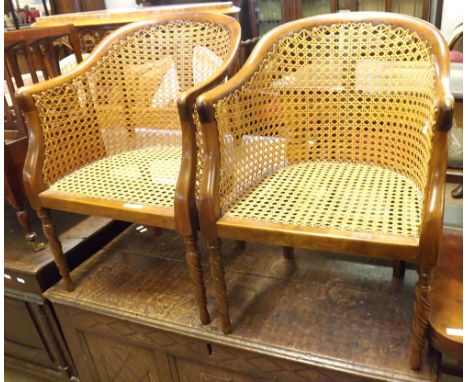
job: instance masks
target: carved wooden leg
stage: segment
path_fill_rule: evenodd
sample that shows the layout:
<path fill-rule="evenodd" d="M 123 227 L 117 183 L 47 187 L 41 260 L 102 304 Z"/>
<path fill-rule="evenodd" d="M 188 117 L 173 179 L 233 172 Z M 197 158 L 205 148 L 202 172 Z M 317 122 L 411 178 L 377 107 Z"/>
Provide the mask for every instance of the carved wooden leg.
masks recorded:
<path fill-rule="evenodd" d="M 56 265 L 57 265 L 59 272 L 62 277 L 64 281 L 66 290 L 70 292 L 74 290 L 73 284 L 70 277 L 68 265 L 65 257 L 63 253 L 62 246 L 58 238 L 55 227 L 53 223 L 48 210 L 43 208 L 42 208 L 37 211 L 38 216 L 41 221 L 44 233 L 47 239 L 52 251 Z"/>
<path fill-rule="evenodd" d="M 405 274 L 406 267 L 406 263 L 405 261 L 395 260 L 393 262 L 393 277 L 397 279 L 403 279 Z"/>
<path fill-rule="evenodd" d="M 28 212 L 21 208 L 16 209 L 16 216 L 19 223 L 22 228 L 26 233 L 25 238 L 28 242 L 33 248 L 37 252 L 42 250 L 46 247 L 45 243 L 39 242 L 37 240 L 37 235 L 32 229 L 30 225 Z"/>
<path fill-rule="evenodd" d="M 200 320 L 203 325 L 209 324 L 210 320 L 209 314 L 207 308 L 206 292 L 204 283 L 200 257 L 194 236 L 190 235 L 183 237 L 186 251 L 186 260 L 190 277 L 193 287 L 194 293 L 199 310 Z"/>
<path fill-rule="evenodd" d="M 229 308 L 227 294 L 227 289 L 225 280 L 224 269 L 222 262 L 220 251 L 220 244 L 219 239 L 208 242 L 208 247 L 210 262 L 211 273 L 213 281 L 217 310 L 221 320 L 221 329 L 224 334 L 229 334 L 232 330 L 229 315 Z"/>
<path fill-rule="evenodd" d="M 415 291 L 415 299 L 413 313 L 412 334 L 411 347 L 412 351 L 411 356 L 410 363 L 412 370 L 419 370 L 421 366 L 421 353 L 425 342 L 428 324 L 428 319 L 430 308 L 429 297 L 431 277 L 432 277 L 432 269 L 421 269 L 418 271 L 419 275 L 419 279 Z"/>
<path fill-rule="evenodd" d="M 294 258 L 294 249 L 295 248 L 291 247 L 284 246 L 283 249 L 283 255 L 284 259 L 291 260 L 295 259 Z"/>

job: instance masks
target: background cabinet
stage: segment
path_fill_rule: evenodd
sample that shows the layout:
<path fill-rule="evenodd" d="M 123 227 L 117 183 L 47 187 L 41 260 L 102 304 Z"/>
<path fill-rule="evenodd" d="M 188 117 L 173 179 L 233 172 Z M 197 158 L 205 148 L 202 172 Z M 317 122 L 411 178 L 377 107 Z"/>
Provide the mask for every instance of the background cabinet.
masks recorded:
<path fill-rule="evenodd" d="M 400 13 L 418 17 L 426 20 L 430 20 L 431 6 L 436 6 L 439 13 L 443 1 L 419 0 L 245 0 L 244 4 L 240 4 L 241 8 L 248 10 L 249 28 L 249 38 L 254 40 L 252 44 L 256 42 L 258 37 L 263 35 L 275 27 L 283 23 L 305 17 L 309 17 L 329 13 L 355 11 L 380 11 Z"/>

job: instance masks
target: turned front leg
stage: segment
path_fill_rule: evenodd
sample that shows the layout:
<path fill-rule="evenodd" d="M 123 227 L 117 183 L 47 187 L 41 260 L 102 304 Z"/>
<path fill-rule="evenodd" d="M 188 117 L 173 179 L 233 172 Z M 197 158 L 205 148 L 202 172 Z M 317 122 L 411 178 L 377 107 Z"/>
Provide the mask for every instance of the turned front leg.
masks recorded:
<path fill-rule="evenodd" d="M 433 270 L 431 267 L 426 269 L 421 269 L 418 271 L 419 275 L 419 279 L 416 286 L 415 293 L 415 299 L 413 313 L 413 315 L 411 349 L 411 354 L 410 365 L 413 370 L 419 370 L 421 367 L 421 355 L 425 342 L 427 332 L 430 307 L 429 295 L 431 288 L 431 282 Z"/>
<path fill-rule="evenodd" d="M 293 260 L 294 258 L 294 249 L 293 247 L 283 246 L 283 255 L 284 259 L 289 260 Z"/>
<path fill-rule="evenodd" d="M 210 262 L 211 273 L 213 281 L 217 309 L 221 322 L 221 329 L 224 334 L 229 334 L 232 330 L 229 315 L 229 307 L 227 295 L 227 289 L 225 279 L 224 267 L 222 261 L 220 250 L 220 244 L 219 239 L 208 242 L 208 247 Z"/>
<path fill-rule="evenodd" d="M 192 284 L 195 297 L 198 306 L 200 319 L 201 323 L 204 325 L 208 324 L 210 320 L 209 314 L 207 308 L 206 291 L 203 278 L 203 271 L 202 271 L 200 255 L 197 247 L 196 240 L 193 235 L 187 235 L 183 237 L 186 251 L 186 260 L 190 279 Z"/>
<path fill-rule="evenodd" d="M 70 292 L 74 290 L 73 284 L 71 279 L 67 262 L 63 252 L 62 246 L 60 242 L 54 225 L 49 212 L 47 209 L 42 208 L 37 211 L 38 216 L 41 221 L 44 234 L 47 239 L 54 257 L 55 262 L 58 268 L 60 274 L 63 278 L 66 290 Z"/>

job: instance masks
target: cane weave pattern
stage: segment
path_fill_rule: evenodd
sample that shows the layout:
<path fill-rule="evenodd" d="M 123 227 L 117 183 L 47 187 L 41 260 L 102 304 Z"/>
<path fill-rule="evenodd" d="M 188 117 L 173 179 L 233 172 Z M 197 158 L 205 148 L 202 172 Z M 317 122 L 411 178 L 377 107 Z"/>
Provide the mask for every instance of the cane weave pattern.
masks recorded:
<path fill-rule="evenodd" d="M 284 37 L 272 46 L 256 72 L 242 88 L 218 101 L 214 106 L 220 138 L 221 155 L 220 178 L 220 207 L 224 214 L 290 224 L 358 231 L 372 231 L 417 237 L 431 151 L 435 115 L 434 102 L 436 94 L 434 57 L 428 44 L 417 33 L 400 27 L 377 24 L 344 22 L 294 32 Z M 309 188 L 311 197 L 304 196 Z"/>
<path fill-rule="evenodd" d="M 71 192 L 77 196 L 117 201 L 141 205 L 152 206 L 172 207 L 181 158 L 181 147 L 167 147 L 157 148 L 151 147 L 124 152 L 94 162 L 79 169 L 55 182 L 49 189 L 56 191 Z"/>
<path fill-rule="evenodd" d="M 422 195 L 416 184 L 406 176 L 379 166 L 341 162 L 328 162 L 316 161 L 288 166 L 265 178 L 260 184 L 234 204 L 227 212 L 226 216 L 249 218 L 279 223 L 339 230 L 355 230 L 357 226 L 362 231 L 393 235 L 402 235 L 417 238 L 421 217 Z"/>
<path fill-rule="evenodd" d="M 168 168 L 175 172 L 170 179 L 177 178 L 180 164 L 181 131 L 176 101 L 178 95 L 210 77 L 226 60 L 230 44 L 230 32 L 226 26 L 206 21 L 178 21 L 143 28 L 119 40 L 87 71 L 67 83 L 34 95 L 37 110 L 41 121 L 45 151 L 43 170 L 44 181 L 50 186 L 59 181 L 54 188 L 68 193 L 126 201 L 128 196 L 135 202 L 166 205 L 173 204 L 174 192 L 171 184 L 171 194 L 164 182 L 157 184 L 153 180 L 162 178 L 151 173 L 159 168 L 165 175 L 166 158 L 170 163 Z M 119 178 L 116 174 L 127 173 L 133 166 L 139 175 L 134 178 L 142 180 L 140 186 L 132 179 L 134 190 L 119 190 L 125 185 L 111 184 Z M 152 161 L 152 165 L 145 165 L 144 160 Z M 161 191 L 153 191 L 160 186 Z M 82 168 L 79 173 L 73 173 Z"/>

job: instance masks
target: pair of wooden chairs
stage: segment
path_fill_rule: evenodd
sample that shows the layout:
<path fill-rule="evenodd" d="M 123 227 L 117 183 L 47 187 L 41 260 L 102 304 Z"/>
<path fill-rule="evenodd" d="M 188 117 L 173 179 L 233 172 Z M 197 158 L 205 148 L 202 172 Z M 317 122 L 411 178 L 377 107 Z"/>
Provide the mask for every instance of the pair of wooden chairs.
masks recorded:
<path fill-rule="evenodd" d="M 240 71 L 226 82 L 222 83 L 234 63 L 239 41 L 239 25 L 230 18 L 206 14 L 171 17 L 129 25 L 110 35 L 75 72 L 43 84 L 22 90 L 19 97 L 30 124 L 30 145 L 25 170 L 25 182 L 29 197 L 39 215 L 67 289 L 74 289 L 48 208 L 105 216 L 177 230 L 184 239 L 188 267 L 203 324 L 209 321 L 200 259 L 196 244 L 196 232 L 199 225 L 208 247 L 217 306 L 224 334 L 231 331 L 226 284 L 219 246 L 220 238 L 264 242 L 285 247 L 286 257 L 292 257 L 292 246 L 383 257 L 417 264 L 419 273 L 414 310 L 411 367 L 419 369 L 430 307 L 428 299 L 432 273 L 437 261 L 442 222 L 448 131 L 451 125 L 453 100 L 448 90 L 448 51 L 442 35 L 427 22 L 408 17 L 378 13 L 356 13 L 315 17 L 281 25 L 262 39 Z"/>

